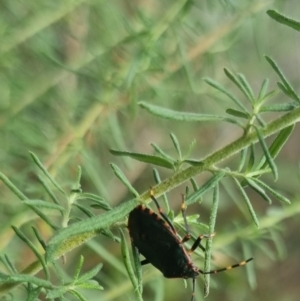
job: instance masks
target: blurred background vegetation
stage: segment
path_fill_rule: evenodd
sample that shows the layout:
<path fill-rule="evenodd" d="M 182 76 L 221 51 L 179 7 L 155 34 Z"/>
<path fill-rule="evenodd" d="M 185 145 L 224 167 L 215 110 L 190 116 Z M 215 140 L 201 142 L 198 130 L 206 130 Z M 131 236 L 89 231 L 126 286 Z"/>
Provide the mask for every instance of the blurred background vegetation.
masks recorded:
<path fill-rule="evenodd" d="M 78 0 L 53 1 L 1 0 L 0 6 L 0 170 L 22 191 L 32 199 L 43 199 L 45 193 L 35 174 L 36 169 L 27 151 L 33 151 L 56 179 L 65 189 L 70 189 L 75 181 L 77 165 L 82 167 L 82 190 L 104 196 L 113 207 L 129 198 L 127 190 L 114 175 L 108 163 L 117 162 L 135 188 L 142 193 L 154 184 L 151 166 L 128 159 L 114 158 L 109 152 L 109 148 L 154 153 L 150 143 L 156 143 L 169 154 L 176 155 L 169 134 L 174 132 L 185 150 L 194 138 L 197 143 L 192 155 L 198 159 L 236 139 L 242 132 L 231 125 L 220 123 L 186 123 L 170 121 L 154 117 L 138 107 L 137 102 L 143 100 L 176 110 L 220 114 L 224 113 L 228 100 L 205 83 L 202 77 L 212 77 L 242 98 L 223 73 L 223 67 L 245 75 L 257 93 L 263 78 L 270 78 L 270 89 L 276 89 L 277 76 L 263 58 L 264 54 L 272 56 L 284 71 L 295 89 L 299 91 L 300 63 L 298 33 L 277 23 L 266 15 L 266 11 L 272 8 L 299 20 L 299 1 L 201 0 L 124 1 Z M 220 267 L 243 260 L 245 253 L 239 241 L 226 246 L 226 238 L 239 228 L 252 229 L 257 240 L 247 252 L 256 259 L 254 263 L 256 278 L 248 283 L 246 269 L 242 268 L 213 276 L 211 293 L 206 300 L 272 300 L 293 301 L 299 299 L 299 215 L 283 216 L 281 222 L 258 232 L 236 204 L 240 198 L 229 183 L 222 186 L 215 241 L 218 246 L 218 237 L 222 242 L 222 248 L 216 248 L 213 254 L 215 266 Z M 83 291 L 88 300 L 132 300 L 135 296 L 121 259 L 119 244 L 101 235 L 69 254 L 65 263 L 59 262 L 67 276 L 73 273 L 80 254 L 85 256 L 84 270 L 88 269 L 101 262 L 105 265 L 97 277 L 105 291 Z M 11 230 L 11 225 L 19 227 L 30 236 L 30 227 L 35 224 L 46 241 L 53 235 L 52 230 L 16 198 L 4 184 L 0 181 L 0 242 L 1 254 L 9 254 L 20 270 L 36 259 L 32 253 Z M 299 125 L 277 159 L 280 177 L 275 186 L 294 203 L 299 203 Z M 144 300 L 189 300 L 191 288 L 185 289 L 181 279 L 167 280 L 150 265 L 143 268 L 144 278 Z M 270 206 L 259 200 L 260 196 L 252 192 L 251 196 L 255 210 L 261 219 L 273 214 L 283 214 L 279 203 Z M 200 222 L 208 223 L 210 203 L 209 195 L 205 203 L 188 207 L 188 214 L 195 212 L 201 215 Z M 185 187 L 180 187 L 168 194 L 172 210 L 179 213 L 180 195 Z M 202 300 L 203 281 L 199 276 L 195 300 Z M 21 289 L 14 292 L 15 300 L 26 300 Z M 195 254 L 195 263 L 202 268 L 203 259 Z M 199 185 L 205 181 L 208 175 L 204 174 L 197 178 Z M 280 102 L 285 96 L 279 92 L 274 101 Z M 169 176 L 170 172 L 160 170 L 162 179 Z M 234 158 L 227 165 L 236 165 Z"/>

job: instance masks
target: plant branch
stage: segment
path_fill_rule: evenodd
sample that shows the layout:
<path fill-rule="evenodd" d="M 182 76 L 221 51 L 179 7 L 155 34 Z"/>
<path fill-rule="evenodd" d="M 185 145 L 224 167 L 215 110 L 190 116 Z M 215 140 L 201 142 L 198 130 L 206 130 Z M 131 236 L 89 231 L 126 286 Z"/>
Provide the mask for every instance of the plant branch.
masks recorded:
<path fill-rule="evenodd" d="M 100 229 L 112 227 L 119 221 L 125 218 L 128 213 L 135 207 L 138 202 L 135 198 L 129 201 L 120 205 L 112 210 L 100 215 L 74 224 L 58 232 L 49 242 L 49 250 L 52 250 L 52 258 L 57 258 L 77 247 L 81 244 L 98 234 Z M 242 150 L 247 147 L 252 143 L 255 143 L 259 140 L 255 131 L 245 136 L 245 135 L 217 151 L 209 155 L 201 161 L 203 163 L 198 166 L 191 166 L 175 174 L 153 187 L 156 197 L 163 194 L 206 170 L 211 169 L 217 164 Z M 269 123 L 267 126 L 261 129 L 261 133 L 265 138 L 287 127 L 300 121 L 300 107 L 290 112 L 283 115 Z M 284 212 L 280 218 L 266 217 L 261 220 L 261 228 L 264 224 L 269 226 L 277 223 L 283 219 L 299 212 L 300 206 L 296 204 L 284 209 Z M 22 273 L 31 274 L 37 273 L 41 269 L 40 262 L 35 262 L 22 271 Z M 0 296 L 17 285 L 18 284 L 7 284 L 0 286 Z M 140 202 L 147 202 L 150 198 L 149 191 L 145 191 L 140 197 Z M 231 242 L 227 237 L 223 244 Z"/>

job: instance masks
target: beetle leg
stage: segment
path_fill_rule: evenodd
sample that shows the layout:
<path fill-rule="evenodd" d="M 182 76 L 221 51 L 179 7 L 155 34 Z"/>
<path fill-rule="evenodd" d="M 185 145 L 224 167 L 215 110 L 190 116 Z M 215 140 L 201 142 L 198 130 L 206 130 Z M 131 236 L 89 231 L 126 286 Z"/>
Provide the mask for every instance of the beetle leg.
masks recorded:
<path fill-rule="evenodd" d="M 242 261 L 239 263 L 226 267 L 221 269 L 213 270 L 206 272 L 200 270 L 198 271 L 202 274 L 214 274 L 225 271 L 235 268 L 245 265 L 249 262 L 253 260 L 255 258 L 249 258 L 249 259 Z"/>
<path fill-rule="evenodd" d="M 150 188 L 150 196 L 151 198 L 154 202 L 157 208 L 159 213 L 162 217 L 167 223 L 170 227 L 175 235 L 177 234 L 177 233 L 172 223 L 165 213 L 163 211 L 161 207 L 160 207 L 158 202 L 154 196 L 154 192 L 152 188 Z"/>

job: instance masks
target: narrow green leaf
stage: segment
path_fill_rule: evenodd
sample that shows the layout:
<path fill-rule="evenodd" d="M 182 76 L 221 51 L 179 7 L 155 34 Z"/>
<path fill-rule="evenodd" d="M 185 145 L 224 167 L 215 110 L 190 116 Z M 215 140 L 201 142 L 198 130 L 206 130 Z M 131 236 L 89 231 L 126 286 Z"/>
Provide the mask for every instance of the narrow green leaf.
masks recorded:
<path fill-rule="evenodd" d="M 267 161 L 271 169 L 274 176 L 274 178 L 275 182 L 278 178 L 278 171 L 274 161 L 271 154 L 270 153 L 268 148 L 263 137 L 263 136 L 260 131 L 256 126 L 255 128 L 256 132 L 260 143 Z"/>
<path fill-rule="evenodd" d="M 269 80 L 268 79 L 264 79 L 264 80 L 261 86 L 258 97 L 258 103 L 260 103 L 263 99 L 264 101 L 264 98 L 266 94 L 267 89 L 269 84 Z"/>
<path fill-rule="evenodd" d="M 141 264 L 140 260 L 139 253 L 138 249 L 132 244 L 132 249 L 133 259 L 134 269 L 136 276 L 138 284 L 140 290 L 141 295 L 143 291 L 142 276 L 142 271 Z"/>
<path fill-rule="evenodd" d="M 291 126 L 285 128 L 281 130 L 277 136 L 274 140 L 269 148 L 269 152 L 271 155 L 273 159 L 275 159 L 279 153 L 282 148 L 285 144 L 292 133 L 294 129 L 295 125 L 291 125 Z M 257 169 L 263 169 L 267 167 L 268 163 L 266 160 L 265 155 L 260 161 L 257 167 Z"/>
<path fill-rule="evenodd" d="M 263 199 L 269 203 L 267 204 L 271 204 L 272 202 L 271 200 L 266 193 L 263 188 L 261 188 L 258 184 L 257 185 L 255 181 L 254 183 L 254 180 L 248 178 L 246 178 L 245 177 L 246 181 L 251 188 L 259 194 L 260 194 Z"/>
<path fill-rule="evenodd" d="M 274 247 L 270 245 L 267 241 L 261 241 L 261 239 L 259 244 L 256 244 L 256 248 L 266 255 L 266 257 L 270 259 L 270 260 L 275 262 L 277 260 L 276 255 L 274 249 Z"/>
<path fill-rule="evenodd" d="M 194 138 L 191 143 L 190 143 L 187 151 L 184 156 L 184 158 L 188 158 L 190 155 L 193 149 L 194 149 L 196 145 L 196 141 Z"/>
<path fill-rule="evenodd" d="M 97 204 L 92 204 L 91 207 L 104 209 L 105 210 L 111 210 L 112 208 L 105 200 L 105 199 L 97 195 L 90 193 L 81 193 L 77 195 L 76 196 L 76 200 L 80 200 L 87 199 L 92 201 L 96 203 Z"/>
<path fill-rule="evenodd" d="M 217 182 L 214 187 L 213 194 L 213 199 L 212 206 L 210 214 L 209 225 L 209 233 L 211 234 L 215 232 L 215 228 L 217 213 L 219 201 L 219 185 Z"/>
<path fill-rule="evenodd" d="M 250 150 L 249 158 L 246 170 L 246 172 L 252 171 L 255 161 L 255 149 L 253 144 L 251 144 L 249 148 Z"/>
<path fill-rule="evenodd" d="M 151 281 L 151 284 L 149 283 L 151 286 L 151 291 L 153 291 L 154 295 L 152 299 L 154 301 L 164 301 L 166 300 L 165 293 L 165 282 L 163 278 L 164 277 L 155 277 L 157 278 L 153 280 L 155 281 Z"/>
<path fill-rule="evenodd" d="M 293 94 L 293 93 L 290 92 L 281 82 L 277 82 L 277 85 L 280 90 L 287 96 L 293 99 L 295 98 Z"/>
<path fill-rule="evenodd" d="M 50 278 L 50 276 L 49 271 L 44 259 L 43 255 L 41 255 L 33 243 L 17 228 L 13 226 L 12 227 L 12 228 L 19 238 L 24 241 L 33 252 L 39 260 L 40 261 L 42 266 L 47 280 L 51 279 Z"/>
<path fill-rule="evenodd" d="M 54 287 L 51 283 L 50 281 L 44 280 L 40 278 L 35 277 L 30 275 L 24 274 L 18 274 L 14 275 L 9 275 L 1 280 L 2 283 L 8 283 L 6 284 L 13 283 L 29 283 L 49 289 L 53 289 Z"/>
<path fill-rule="evenodd" d="M 214 187 L 213 196 L 212 206 L 210 214 L 209 225 L 209 233 L 211 234 L 215 232 L 215 228 L 217 213 L 219 201 L 219 186 L 217 182 Z M 212 248 L 212 240 L 210 237 L 206 242 L 206 247 L 204 265 L 204 271 L 206 272 L 210 271 L 211 252 Z M 205 274 L 204 277 L 204 281 L 205 285 L 204 290 L 204 297 L 207 297 L 209 293 L 210 274 Z"/>
<path fill-rule="evenodd" d="M 97 281 L 93 280 L 89 280 L 83 283 L 78 283 L 76 286 L 79 288 L 89 289 L 104 290 L 104 288 L 100 285 L 99 284 Z"/>
<path fill-rule="evenodd" d="M 255 182 L 262 187 L 276 198 L 280 201 L 286 204 L 291 204 L 290 200 L 279 193 L 277 192 L 265 183 L 260 180 L 256 178 L 253 178 L 254 183 Z"/>
<path fill-rule="evenodd" d="M 256 115 L 256 117 L 255 115 L 257 122 L 258 120 L 259 126 L 264 127 L 266 126 L 266 124 L 263 119 L 262 119 L 260 115 Z"/>
<path fill-rule="evenodd" d="M 5 175 L 0 172 L 0 178 L 7 187 L 21 200 L 23 201 L 28 199 L 27 198 L 12 182 L 5 176 Z"/>
<path fill-rule="evenodd" d="M 4 264 L 8 270 L 11 274 L 18 274 L 18 272 L 12 261 L 10 259 L 8 255 L 6 254 L 4 254 L 4 258 L 2 260 Z"/>
<path fill-rule="evenodd" d="M 124 151 L 110 150 L 110 153 L 117 156 L 126 156 L 141 162 L 149 163 L 155 165 L 171 169 L 175 168 L 174 167 L 173 163 L 166 159 L 158 156 L 151 155 L 139 153 L 130 152 Z"/>
<path fill-rule="evenodd" d="M 199 187 L 197 183 L 194 178 L 191 178 L 190 181 L 193 187 L 193 190 L 196 191 L 200 188 Z"/>
<path fill-rule="evenodd" d="M 82 268 L 84 261 L 84 256 L 80 255 L 80 257 L 78 263 L 76 267 L 75 273 L 73 279 L 76 281 L 78 278 Z"/>
<path fill-rule="evenodd" d="M 247 149 L 249 148 L 245 148 L 241 150 L 240 155 L 240 159 L 239 163 L 238 172 L 241 172 L 245 164 L 247 156 Z"/>
<path fill-rule="evenodd" d="M 113 209 L 105 203 L 101 204 L 95 203 L 97 204 L 91 204 L 90 207 L 96 209 L 102 209 L 107 211 Z"/>
<path fill-rule="evenodd" d="M 209 78 L 204 78 L 204 81 L 208 84 L 214 88 L 218 90 L 230 98 L 244 113 L 248 113 L 248 112 L 244 105 L 234 96 L 226 89 L 223 87 L 218 83 Z"/>
<path fill-rule="evenodd" d="M 65 191 L 61 188 L 61 186 L 56 182 L 43 165 L 39 159 L 33 152 L 29 152 L 33 160 L 40 169 L 45 175 L 59 191 L 64 195 L 66 195 Z"/>
<path fill-rule="evenodd" d="M 221 121 L 222 121 L 238 125 L 238 126 L 243 127 L 243 125 L 238 121 L 234 119 L 228 118 L 223 116 L 206 114 L 201 114 L 185 112 L 176 111 L 158 106 L 154 105 L 144 102 L 139 102 L 139 105 L 146 110 L 156 116 L 168 119 L 180 121 L 194 122 Z"/>
<path fill-rule="evenodd" d="M 187 163 L 193 166 L 202 166 L 204 165 L 203 161 L 201 161 L 194 159 L 187 159 L 183 160 L 183 162 Z"/>
<path fill-rule="evenodd" d="M 120 242 L 120 238 L 114 235 L 112 231 L 110 229 L 107 228 L 99 230 L 100 233 L 105 236 L 113 240 L 114 241 L 119 243 Z"/>
<path fill-rule="evenodd" d="M 170 208 L 168 200 L 166 195 L 165 192 L 162 196 L 165 206 L 167 213 L 169 213 L 170 212 Z M 156 184 L 159 184 L 161 181 L 160 176 L 158 171 L 154 168 L 153 170 L 153 174 Z"/>
<path fill-rule="evenodd" d="M 37 207 L 49 209 L 55 210 L 59 210 L 60 212 L 64 212 L 65 210 L 62 206 L 55 204 L 51 203 L 41 200 L 24 200 L 23 203 L 31 207 Z"/>
<path fill-rule="evenodd" d="M 59 280 L 61 284 L 64 284 L 65 282 L 65 272 L 64 267 L 61 266 L 59 262 L 59 265 L 57 260 L 56 262 L 55 260 L 51 263 L 54 269 L 54 271 L 56 274 L 56 276 Z"/>
<path fill-rule="evenodd" d="M 63 300 L 62 297 L 66 292 L 72 292 L 68 286 L 61 286 L 54 289 L 48 291 L 46 295 L 46 298 L 52 300 L 54 300 L 58 298 L 60 301 Z"/>
<path fill-rule="evenodd" d="M 100 264 L 98 264 L 93 268 L 79 277 L 77 281 L 79 283 L 83 283 L 89 280 L 90 280 L 98 274 L 101 269 L 102 269 L 103 265 L 101 262 Z"/>
<path fill-rule="evenodd" d="M 271 18 L 280 23 L 288 26 L 298 31 L 300 31 L 300 22 L 290 18 L 290 17 L 285 16 L 278 12 L 274 10 L 268 10 L 267 13 Z"/>
<path fill-rule="evenodd" d="M 73 295 L 78 298 L 79 301 L 90 301 L 87 299 L 80 293 L 74 289 L 69 289 L 68 292 L 69 293 Z"/>
<path fill-rule="evenodd" d="M 171 132 L 170 136 L 174 146 L 178 154 L 179 158 L 180 161 L 182 157 L 182 155 L 179 142 L 176 136 L 172 133 Z"/>
<path fill-rule="evenodd" d="M 277 104 L 267 105 L 260 107 L 260 113 L 269 112 L 285 112 L 294 110 L 298 105 L 298 104 L 294 102 L 289 102 L 291 103 Z"/>
<path fill-rule="evenodd" d="M 229 108 L 229 109 L 226 110 L 226 113 L 233 116 L 240 118 L 242 118 L 246 119 L 246 120 L 250 118 L 250 115 L 248 113 L 244 113 L 244 112 Z"/>
<path fill-rule="evenodd" d="M 151 145 L 155 150 L 156 152 L 157 150 L 157 154 L 158 152 L 161 156 L 162 157 L 173 164 L 173 163 L 175 160 L 161 149 L 159 146 L 154 143 L 151 143 Z"/>
<path fill-rule="evenodd" d="M 110 163 L 110 165 L 112 168 L 115 174 L 120 180 L 129 190 L 134 196 L 138 198 L 139 197 L 139 193 L 135 190 L 127 179 L 126 177 L 119 167 L 112 163 Z"/>
<path fill-rule="evenodd" d="M 247 264 L 245 268 L 246 268 L 247 277 L 249 285 L 253 290 L 257 287 L 256 272 L 254 266 L 254 264 Z M 242 239 L 241 244 L 242 242 L 243 258 L 249 258 L 253 255 L 252 254 L 249 242 Z"/>
<path fill-rule="evenodd" d="M 43 186 L 48 194 L 55 204 L 59 205 L 60 204 L 58 200 L 53 192 L 46 182 L 43 180 L 41 176 L 38 176 L 38 179 L 39 181 Z"/>
<path fill-rule="evenodd" d="M 280 260 L 284 260 L 288 255 L 286 244 L 284 240 L 281 235 L 277 232 L 277 228 L 276 230 L 271 228 L 269 228 L 270 235 L 273 242 L 277 251 L 278 256 Z"/>
<path fill-rule="evenodd" d="M 142 294 L 141 296 L 141 291 L 137 277 L 134 271 L 130 257 L 129 250 L 124 233 L 123 232 L 120 228 L 119 230 L 121 237 L 121 250 L 123 258 L 124 263 L 129 277 L 132 283 L 134 290 L 135 294 L 136 293 L 138 300 L 143 301 Z"/>
<path fill-rule="evenodd" d="M 242 84 L 232 72 L 225 68 L 223 69 L 226 76 L 237 86 L 246 97 L 252 104 L 253 100 L 247 89 L 244 85 L 246 83 L 242 82 Z M 242 79 L 240 78 L 239 78 L 240 80 Z"/>
<path fill-rule="evenodd" d="M 37 238 L 39 242 L 43 248 L 45 251 L 46 249 L 46 244 L 44 240 L 40 234 L 37 228 L 33 227 L 32 228 L 33 230 L 35 235 Z"/>
<path fill-rule="evenodd" d="M 247 195 L 239 181 L 234 176 L 233 178 L 234 180 L 241 193 L 243 198 L 245 202 L 249 212 L 251 216 L 253 221 L 257 228 L 259 228 L 259 222 L 256 215 L 251 203 Z"/>
<path fill-rule="evenodd" d="M 88 218 L 89 216 L 89 218 L 94 216 L 94 213 L 89 210 L 89 209 L 84 206 L 82 206 L 82 205 L 78 203 L 75 203 L 72 205 L 76 207 L 83 212 Z"/>
<path fill-rule="evenodd" d="M 105 202 L 104 198 L 95 194 L 89 193 L 85 193 L 83 192 L 81 193 L 76 196 L 76 200 L 79 200 L 86 199 L 94 201 L 98 203 L 103 202 Z"/>
<path fill-rule="evenodd" d="M 189 186 L 186 186 L 185 191 L 185 196 L 188 196 L 189 194 Z"/>
<path fill-rule="evenodd" d="M 82 170 L 80 166 L 78 166 L 77 169 L 76 181 L 72 190 L 72 192 L 82 192 L 81 188 L 81 184 L 80 181 L 81 183 Z"/>
<path fill-rule="evenodd" d="M 245 76 L 242 74 L 238 74 L 238 78 L 239 78 L 241 84 L 246 92 L 248 96 L 248 99 L 253 103 L 255 98 L 254 95 L 253 91 Z"/>
<path fill-rule="evenodd" d="M 19 197 L 21 201 L 28 200 L 28 198 L 11 182 L 5 175 L 0 172 L 0 178 L 11 191 Z M 36 208 L 29 205 L 31 209 L 47 223 L 50 227 L 56 230 L 60 229 L 54 224 L 52 222 L 43 212 Z"/>
<path fill-rule="evenodd" d="M 277 64 L 271 58 L 267 56 L 265 56 L 266 59 L 273 69 L 275 71 L 282 81 L 283 84 L 285 88 L 285 91 L 287 91 L 288 95 L 292 95 L 292 97 L 290 96 L 292 99 L 298 101 L 296 102 L 300 102 L 300 99 L 291 86 L 282 72 L 279 68 Z"/>
<path fill-rule="evenodd" d="M 278 95 L 279 90 L 273 90 L 271 91 L 266 94 L 261 102 L 265 102 L 276 95 L 277 93 Z M 280 82 L 281 86 L 284 86 L 281 84 Z M 278 82 L 277 84 L 279 84 Z M 257 116 L 259 116 L 258 114 Z"/>
<path fill-rule="evenodd" d="M 224 177 L 225 173 L 226 172 L 220 171 L 222 172 L 219 172 L 215 175 L 203 185 L 196 191 L 188 196 L 186 200 L 186 204 L 189 205 L 190 205 L 198 201 L 201 197 L 204 194 L 211 189 L 214 188 L 217 183 Z"/>

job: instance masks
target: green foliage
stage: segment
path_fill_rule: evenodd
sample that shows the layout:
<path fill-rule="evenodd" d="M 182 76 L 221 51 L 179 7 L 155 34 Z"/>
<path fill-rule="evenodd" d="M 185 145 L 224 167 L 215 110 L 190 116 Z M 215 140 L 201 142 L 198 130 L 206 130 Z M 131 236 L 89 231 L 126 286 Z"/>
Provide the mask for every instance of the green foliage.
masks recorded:
<path fill-rule="evenodd" d="M 7 0 L 0 7 L 0 91 L 0 142 L 1 227 L 0 234 L 0 296 L 13 293 L 15 300 L 123 300 L 127 298 L 141 300 L 181 300 L 183 286 L 176 285 L 171 289 L 164 289 L 164 281 L 155 270 L 142 268 L 137 250 L 128 246 L 128 236 L 125 232 L 127 215 L 139 203 L 150 205 L 149 187 L 154 190 L 155 197 L 163 197 L 165 211 L 181 235 L 186 234 L 185 221 L 176 209 L 168 192 L 179 187 L 178 195 L 184 191 L 186 204 L 190 207 L 187 218 L 193 240 L 200 234 L 206 234 L 206 251 L 195 250 L 195 255 L 204 257 L 204 266 L 193 257 L 195 264 L 205 271 L 211 270 L 212 261 L 218 258 L 217 248 L 233 258 L 264 257 L 271 261 L 284 260 L 287 255 L 283 220 L 297 215 L 300 211 L 295 175 L 284 164 L 283 155 L 300 119 L 299 81 L 277 55 L 282 52 L 286 62 L 291 57 L 285 53 L 288 36 L 278 43 L 277 29 L 282 24 L 299 31 L 299 22 L 272 9 L 265 14 L 267 4 L 260 1 L 204 2 L 185 0 L 135 3 L 68 1 L 53 5 L 46 1 L 19 3 Z M 237 286 L 226 290 L 222 281 L 204 275 L 204 296 L 211 294 L 213 299 L 232 300 L 231 291 L 246 284 L 246 276 L 236 278 Z M 258 264 L 252 263 L 246 266 L 250 288 L 257 287 Z M 260 74 L 279 77 L 276 90 L 272 89 L 273 82 Z M 262 45 L 271 45 L 265 60 L 261 60 Z M 276 38 L 263 30 L 267 22 L 276 33 Z M 250 32 L 246 25 L 251 15 L 253 27 Z M 26 153 L 28 149 L 33 163 L 29 165 Z M 240 244 L 243 255 L 236 249 L 236 243 Z M 202 293 L 197 291 L 196 300 L 200 300 Z M 251 41 L 252 30 L 258 35 Z M 250 296 L 251 292 L 245 287 L 244 291 Z"/>

